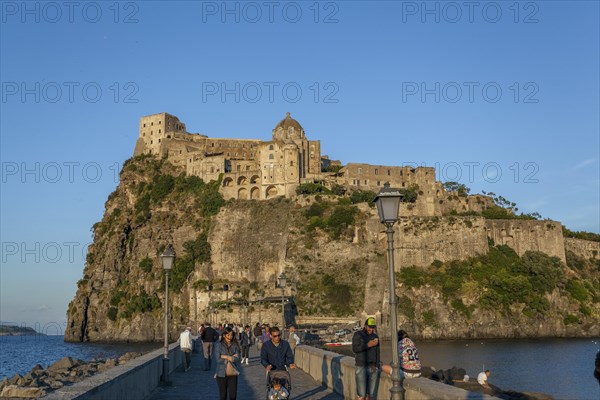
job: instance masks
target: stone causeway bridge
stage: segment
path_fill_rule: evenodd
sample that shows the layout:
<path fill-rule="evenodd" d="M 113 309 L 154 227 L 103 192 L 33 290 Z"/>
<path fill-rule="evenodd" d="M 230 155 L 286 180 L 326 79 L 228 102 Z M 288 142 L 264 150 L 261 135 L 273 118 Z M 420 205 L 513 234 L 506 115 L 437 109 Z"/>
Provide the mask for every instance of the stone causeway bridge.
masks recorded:
<path fill-rule="evenodd" d="M 168 386 L 161 386 L 163 349 L 156 350 L 88 378 L 73 385 L 62 387 L 44 397 L 45 400 L 195 400 L 210 400 L 219 398 L 217 386 L 214 376 L 215 366 L 209 371 L 204 371 L 204 361 L 201 352 L 192 354 L 191 369 L 187 372 L 183 371 L 183 358 L 178 343 L 169 345 L 169 377 L 172 384 Z M 348 399 L 355 399 L 355 372 L 354 359 L 336 353 L 304 345 L 296 347 L 295 361 L 297 368 L 291 371 L 292 389 L 290 398 L 294 400 L 325 399 L 329 400 Z M 488 395 L 468 391 L 424 378 L 404 380 L 405 400 L 491 400 L 499 398 Z M 241 400 L 260 400 L 266 398 L 266 379 L 265 370 L 260 364 L 258 351 L 253 347 L 250 354 L 250 364 L 242 366 L 238 382 L 237 398 Z M 382 374 L 377 399 L 382 400 L 389 399 L 390 380 L 388 375 Z"/>

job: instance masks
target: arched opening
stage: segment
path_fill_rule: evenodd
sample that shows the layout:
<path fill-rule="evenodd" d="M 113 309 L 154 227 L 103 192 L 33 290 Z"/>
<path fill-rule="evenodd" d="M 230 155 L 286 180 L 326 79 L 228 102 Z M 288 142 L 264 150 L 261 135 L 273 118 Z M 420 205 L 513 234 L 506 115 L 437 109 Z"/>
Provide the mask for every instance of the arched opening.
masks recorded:
<path fill-rule="evenodd" d="M 246 184 L 247 179 L 245 178 L 247 177 L 241 176 L 240 176 L 237 181 L 238 186 L 239 185 L 243 185 Z"/>
<path fill-rule="evenodd" d="M 232 186 L 233 179 L 228 177 L 223 180 L 223 186 L 226 187 Z"/>
<path fill-rule="evenodd" d="M 274 186 L 268 186 L 265 192 L 265 198 L 269 199 L 277 196 L 278 194 L 277 188 Z"/>
<path fill-rule="evenodd" d="M 259 188 L 257 187 L 253 187 L 250 192 L 250 199 L 259 199 Z"/>
<path fill-rule="evenodd" d="M 255 175 L 251 177 L 250 182 L 251 184 L 255 184 L 259 183 L 260 177 L 261 176 Z"/>
<path fill-rule="evenodd" d="M 240 188 L 238 191 L 238 199 L 243 200 L 247 200 L 248 198 L 248 192 L 246 188 Z"/>

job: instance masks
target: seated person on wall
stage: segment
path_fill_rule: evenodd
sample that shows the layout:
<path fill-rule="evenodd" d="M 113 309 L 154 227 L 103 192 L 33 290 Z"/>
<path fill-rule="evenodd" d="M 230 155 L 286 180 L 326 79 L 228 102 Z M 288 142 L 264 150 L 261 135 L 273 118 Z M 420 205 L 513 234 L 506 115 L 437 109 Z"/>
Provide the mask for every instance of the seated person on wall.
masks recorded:
<path fill-rule="evenodd" d="M 486 370 L 484 371 L 479 373 L 477 379 L 478 383 L 483 387 L 488 389 L 492 389 L 491 388 L 488 382 L 488 378 L 491 374 L 490 370 Z"/>
<path fill-rule="evenodd" d="M 401 374 L 406 378 L 415 378 L 421 376 L 421 365 L 417 349 L 413 341 L 409 337 L 406 331 L 400 329 L 397 334 L 398 342 L 398 352 Z M 386 364 L 382 366 L 382 371 L 388 374 L 391 374 L 391 366 Z"/>
<path fill-rule="evenodd" d="M 285 370 L 288 365 L 291 369 L 295 368 L 293 353 L 289 344 L 286 340 L 282 340 L 280 331 L 278 327 L 271 327 L 270 332 L 271 340 L 264 342 L 261 351 L 261 364 L 266 368 L 267 372 L 271 370 Z"/>

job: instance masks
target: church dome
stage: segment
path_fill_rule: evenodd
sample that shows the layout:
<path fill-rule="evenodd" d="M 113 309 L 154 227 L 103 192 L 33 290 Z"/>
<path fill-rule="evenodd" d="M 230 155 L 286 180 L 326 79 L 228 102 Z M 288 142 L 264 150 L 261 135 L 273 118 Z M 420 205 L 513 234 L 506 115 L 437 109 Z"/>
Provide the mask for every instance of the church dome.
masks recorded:
<path fill-rule="evenodd" d="M 286 112 L 286 117 L 279 122 L 274 129 L 274 131 L 276 131 L 280 128 L 285 129 L 283 130 L 288 130 L 289 127 L 293 127 L 299 131 L 303 131 L 303 129 L 299 122 L 292 118 L 289 112 Z"/>

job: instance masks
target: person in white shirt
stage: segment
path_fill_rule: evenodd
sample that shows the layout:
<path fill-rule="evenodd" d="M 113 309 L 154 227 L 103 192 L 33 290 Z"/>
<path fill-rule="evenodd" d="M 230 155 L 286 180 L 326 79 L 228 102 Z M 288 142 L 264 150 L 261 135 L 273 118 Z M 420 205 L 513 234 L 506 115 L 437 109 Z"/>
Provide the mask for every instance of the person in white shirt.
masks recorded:
<path fill-rule="evenodd" d="M 289 328 L 289 332 L 288 341 L 292 350 L 292 351 L 295 355 L 295 350 L 296 346 L 300 344 L 300 338 L 295 332 L 295 327 L 296 326 L 292 325 Z"/>
<path fill-rule="evenodd" d="M 486 370 L 484 371 L 479 373 L 477 380 L 479 384 L 487 388 L 491 388 L 490 387 L 488 383 L 488 377 L 489 377 L 491 373 L 490 370 Z"/>
<path fill-rule="evenodd" d="M 195 340 L 198 338 L 191 334 L 192 328 L 187 326 L 186 328 L 180 335 L 179 342 L 181 350 L 184 356 L 184 369 L 186 373 L 190 369 L 192 348 L 193 344 L 193 340 Z"/>

